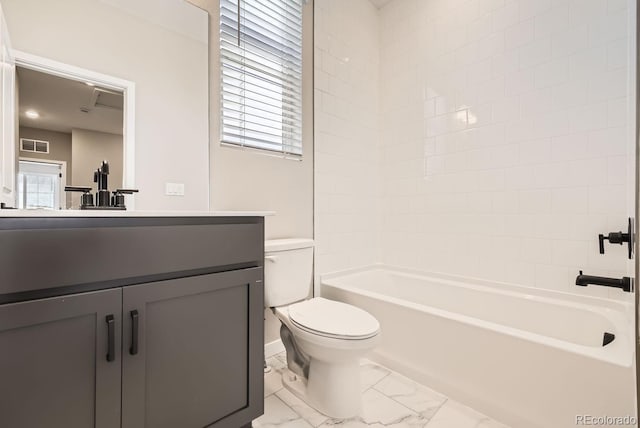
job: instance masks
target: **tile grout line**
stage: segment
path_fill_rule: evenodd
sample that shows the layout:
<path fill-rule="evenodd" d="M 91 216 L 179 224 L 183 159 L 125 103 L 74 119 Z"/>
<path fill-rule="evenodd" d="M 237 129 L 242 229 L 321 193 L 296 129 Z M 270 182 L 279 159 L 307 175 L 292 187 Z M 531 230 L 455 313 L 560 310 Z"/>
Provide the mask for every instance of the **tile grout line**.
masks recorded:
<path fill-rule="evenodd" d="M 422 412 L 419 412 L 410 408 L 406 405 L 404 403 L 400 402 L 393 397 L 388 395 L 374 387 L 377 383 L 366 390 L 374 388 L 373 389 L 403 407 L 407 409 L 415 414 L 419 416 L 423 416 Z M 446 403 L 450 401 L 449 397 L 443 395 L 444 399 L 442 403 L 436 407 L 438 408 L 429 419 L 423 428 L 426 428 L 431 421 Z M 423 386 L 420 383 L 419 385 Z"/>
<path fill-rule="evenodd" d="M 301 420 L 305 422 L 309 425 L 313 427 L 313 425 L 301 415 L 293 408 L 286 403 L 286 402 L 276 395 L 275 391 L 274 393 L 273 393 L 269 396 L 273 396 L 282 403 L 296 415 L 299 417 L 297 418 L 292 420 L 288 420 L 285 422 L 292 422 L 297 420 Z"/>
<path fill-rule="evenodd" d="M 438 413 L 439 413 L 444 406 L 444 405 L 450 401 L 449 397 L 446 397 L 442 404 L 440 405 L 429 420 L 424 427 L 425 428 L 429 428 L 429 426 Z M 486 419 L 485 417 L 483 420 Z"/>
<path fill-rule="evenodd" d="M 308 406 L 311 409 L 321 415 L 326 417 L 326 419 L 318 425 L 313 424 L 312 422 L 299 413 L 291 406 L 278 396 L 277 397 L 277 393 L 286 388 L 282 385 L 278 390 L 270 394 L 269 396 L 273 395 L 282 402 L 296 414 L 302 420 L 314 428 L 318 428 L 320 426 L 324 424 L 332 418 L 320 412 L 306 403 L 306 402 L 293 394 L 295 398 L 298 398 L 303 404 Z M 282 376 L 282 373 L 277 373 L 280 375 L 279 380 Z M 283 368 L 286 370 L 286 366 Z"/>
<path fill-rule="evenodd" d="M 370 389 L 373 389 L 398 404 L 419 416 L 422 416 L 422 413 L 414 410 L 390 396 L 374 387 L 377 385 L 393 373 L 406 380 L 417 385 L 427 388 L 432 391 L 444 398 L 443 402 L 437 407 L 437 409 L 429 419 L 423 428 L 428 428 L 428 426 L 436 415 L 442 408 L 446 403 L 450 401 L 449 397 L 445 395 L 411 379 L 385 366 L 380 365 L 374 362 L 371 363 L 379 367 L 382 367 L 389 372 L 379 380 L 364 391 L 365 392 Z M 490 419 L 484 415 L 483 421 L 485 419 Z"/>
<path fill-rule="evenodd" d="M 377 385 L 393 373 L 399 374 L 398 373 L 388 368 L 372 362 L 374 364 L 378 367 L 382 367 L 389 372 L 383 376 L 383 377 L 373 384 L 364 390 L 363 393 L 372 389 L 386 397 L 408 410 L 416 416 L 422 416 L 422 414 L 412 409 L 376 388 L 374 387 Z M 448 400 L 448 397 L 445 396 L 445 399 L 438 409 L 423 428 L 427 428 L 426 427 L 433 417 Z"/>
<path fill-rule="evenodd" d="M 282 386 L 281 384 L 280 388 L 263 398 L 266 400 L 266 398 L 273 396 L 274 398 L 278 400 L 282 403 L 288 408 L 296 415 L 299 417 L 296 419 L 301 419 L 309 424 L 313 426 L 309 421 L 308 421 L 301 415 L 279 397 L 277 396 L 277 392 L 278 392 L 284 388 L 283 384 Z M 281 383 L 281 373 L 277 373 L 279 372 L 272 366 L 272 370 L 275 372 L 274 374 L 280 375 L 279 379 Z M 271 357 L 271 358 L 275 358 L 275 355 Z M 293 422 L 291 421 L 286 421 L 289 422 Z"/>

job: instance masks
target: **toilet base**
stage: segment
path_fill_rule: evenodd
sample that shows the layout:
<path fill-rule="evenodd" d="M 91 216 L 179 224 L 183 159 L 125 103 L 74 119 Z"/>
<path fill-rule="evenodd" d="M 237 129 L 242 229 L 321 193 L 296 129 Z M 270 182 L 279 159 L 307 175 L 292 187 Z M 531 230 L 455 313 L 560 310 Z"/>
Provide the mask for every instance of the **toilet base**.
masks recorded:
<path fill-rule="evenodd" d="M 362 400 L 360 388 L 360 368 L 357 360 L 349 362 L 329 363 L 312 359 L 310 363 L 308 380 L 286 369 L 282 377 L 283 385 L 296 396 L 318 411 L 332 418 L 341 419 L 351 418 L 360 414 L 362 406 Z"/>

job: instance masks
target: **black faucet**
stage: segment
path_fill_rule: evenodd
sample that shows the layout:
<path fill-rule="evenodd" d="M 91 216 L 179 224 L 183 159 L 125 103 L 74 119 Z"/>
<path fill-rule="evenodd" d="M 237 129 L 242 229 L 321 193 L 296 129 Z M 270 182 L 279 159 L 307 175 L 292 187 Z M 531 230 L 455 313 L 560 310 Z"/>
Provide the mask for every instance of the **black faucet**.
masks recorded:
<path fill-rule="evenodd" d="M 583 275 L 581 270 L 576 278 L 575 284 L 578 286 L 586 286 L 590 284 L 610 287 L 619 288 L 626 292 L 632 292 L 632 282 L 631 278 L 627 277 L 619 278 L 621 279 L 587 275 Z"/>
<path fill-rule="evenodd" d="M 96 200 L 94 205 L 93 195 L 91 193 L 92 187 L 84 186 L 66 186 L 65 191 L 83 192 L 80 209 L 85 210 L 126 210 L 125 201 L 125 194 L 132 194 L 139 191 L 136 189 L 116 189 L 113 193 L 108 190 L 109 163 L 105 160 L 101 165 L 94 173 L 93 181 L 97 184 Z"/>
<path fill-rule="evenodd" d="M 94 173 L 94 177 L 93 181 L 97 183 L 96 204 L 97 207 L 110 207 L 110 195 L 111 193 L 108 189 L 108 184 L 109 166 L 108 161 L 104 160 L 101 165 Z"/>

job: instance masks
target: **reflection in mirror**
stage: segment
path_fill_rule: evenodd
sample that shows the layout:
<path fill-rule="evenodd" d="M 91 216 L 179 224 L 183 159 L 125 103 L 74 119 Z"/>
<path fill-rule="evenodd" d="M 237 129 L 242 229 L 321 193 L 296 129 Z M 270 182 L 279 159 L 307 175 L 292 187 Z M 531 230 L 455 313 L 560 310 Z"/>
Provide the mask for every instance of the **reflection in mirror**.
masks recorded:
<path fill-rule="evenodd" d="M 92 186 L 96 192 L 96 183 L 92 182 L 93 172 L 104 159 L 110 163 L 110 182 L 113 189 L 123 187 L 123 92 L 101 87 L 98 83 L 69 79 L 18 66 L 16 70 L 18 83 L 19 143 L 16 151 L 19 157 L 17 180 L 18 208 L 62 209 L 79 207 L 80 195 L 76 193 L 64 195 L 64 185 Z"/>
<path fill-rule="evenodd" d="M 19 169 L 17 185 L 18 191 L 18 208 L 23 209 L 63 209 L 63 188 L 62 184 L 66 173 L 66 164 L 58 161 L 51 161 L 41 160 L 33 161 L 21 159 L 19 162 Z"/>
<path fill-rule="evenodd" d="M 69 129 L 86 129 L 96 132 L 123 135 L 124 162 L 118 179 L 114 177 L 114 159 L 109 156 L 110 167 L 109 188 L 114 191 L 116 187 L 139 188 L 141 193 L 127 197 L 126 205 L 129 209 L 180 210 L 208 210 L 209 177 L 209 82 L 208 13 L 185 0 L 57 0 L 53 2 L 38 0 L 0 0 L 16 64 L 26 68 L 82 82 L 88 76 L 93 76 L 97 87 L 124 92 L 124 111 L 120 111 L 119 118 L 124 121 L 117 132 L 113 129 L 94 127 L 90 124 L 71 123 L 63 130 L 52 131 L 70 134 Z M 82 163 L 89 173 L 76 172 L 81 162 L 72 159 L 67 165 L 67 182 L 80 186 L 92 185 L 92 172 L 100 166 L 100 162 Z M 180 183 L 185 190 L 184 195 L 178 197 L 166 194 L 166 183 Z M 41 129 L 46 118 L 44 114 L 38 121 L 21 117 L 21 127 Z M 15 177 L 19 170 L 18 157 L 35 158 L 31 153 L 18 151 L 16 146 Z M 62 198 L 61 206 L 77 208 L 79 204 Z M 109 103 L 110 92 L 101 92 L 97 98 Z M 38 140 L 38 134 L 19 135 L 16 126 L 16 136 Z M 28 91 L 27 84 L 20 81 L 19 92 Z M 91 116 L 99 110 L 94 104 L 94 109 L 85 116 Z M 74 112 L 80 115 L 78 101 Z M 73 194 L 74 201 L 81 195 Z M 20 107 L 21 114 L 27 113 Z"/>

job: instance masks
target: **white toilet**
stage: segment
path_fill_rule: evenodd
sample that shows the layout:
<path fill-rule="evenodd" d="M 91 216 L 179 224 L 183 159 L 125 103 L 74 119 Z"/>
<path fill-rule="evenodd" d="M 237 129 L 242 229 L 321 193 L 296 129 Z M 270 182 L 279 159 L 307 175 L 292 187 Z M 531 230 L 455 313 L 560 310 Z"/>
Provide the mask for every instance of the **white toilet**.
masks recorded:
<path fill-rule="evenodd" d="M 265 241 L 265 306 L 272 308 L 282 323 L 280 333 L 287 352 L 288 371 L 283 376 L 283 383 L 287 389 L 319 411 L 333 418 L 350 418 L 360 413 L 361 405 L 359 358 L 375 347 L 379 339 L 380 327 L 378 321 L 366 311 L 351 305 L 318 297 L 309 299 L 312 287 L 313 241 L 309 239 L 280 239 Z"/>

